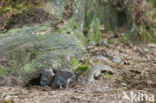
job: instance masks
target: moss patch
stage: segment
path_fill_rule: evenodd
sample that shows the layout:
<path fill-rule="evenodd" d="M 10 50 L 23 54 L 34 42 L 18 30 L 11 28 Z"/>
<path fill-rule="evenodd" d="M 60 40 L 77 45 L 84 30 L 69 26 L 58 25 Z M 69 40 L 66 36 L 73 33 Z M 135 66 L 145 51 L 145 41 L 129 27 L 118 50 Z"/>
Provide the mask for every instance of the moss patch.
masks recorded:
<path fill-rule="evenodd" d="M 74 73 L 75 73 L 83 75 L 85 75 L 89 70 L 90 69 L 88 65 L 79 65 L 79 67 L 78 65 L 74 71 L 73 69 Z"/>
<path fill-rule="evenodd" d="M 77 59 L 75 58 L 73 58 L 72 61 L 72 67 L 73 71 L 74 69 L 78 64 L 79 63 Z"/>
<path fill-rule="evenodd" d="M 6 75 L 7 73 L 7 72 L 6 68 L 0 67 L 0 75 Z"/>
<path fill-rule="evenodd" d="M 120 41 L 123 43 L 127 43 L 130 39 L 130 36 L 127 34 L 125 34 L 125 35 L 121 37 Z"/>
<path fill-rule="evenodd" d="M 42 14 L 39 16 L 45 16 L 45 14 L 40 10 L 38 11 L 33 9 L 37 7 L 38 7 L 43 4 L 44 0 L 15 0 L 17 1 L 13 0 L 1 0 L 0 3 L 0 32 L 5 32 L 10 26 L 13 27 L 11 26 L 15 25 L 19 26 L 17 25 L 23 26 L 24 23 L 30 21 L 29 23 L 33 23 L 32 18 L 35 18 L 35 20 L 40 20 L 42 19 L 37 19 L 34 17 L 36 17 L 40 18 L 34 14 Z M 40 12 L 42 13 L 39 13 Z M 22 21 L 24 22 L 21 22 Z"/>

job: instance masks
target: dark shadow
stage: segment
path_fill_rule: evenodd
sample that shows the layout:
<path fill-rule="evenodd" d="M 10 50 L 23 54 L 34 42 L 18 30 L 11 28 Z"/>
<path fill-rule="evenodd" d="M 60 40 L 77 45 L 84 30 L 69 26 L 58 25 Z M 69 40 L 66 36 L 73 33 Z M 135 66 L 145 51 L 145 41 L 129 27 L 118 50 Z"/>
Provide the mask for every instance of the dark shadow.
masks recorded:
<path fill-rule="evenodd" d="M 37 77 L 30 80 L 26 86 L 40 86 L 40 83 L 41 75 L 37 76 Z"/>
<path fill-rule="evenodd" d="M 117 17 L 118 15 L 118 27 L 124 26 L 123 25 L 128 23 L 127 18 L 126 9 L 123 10 L 118 12 Z"/>

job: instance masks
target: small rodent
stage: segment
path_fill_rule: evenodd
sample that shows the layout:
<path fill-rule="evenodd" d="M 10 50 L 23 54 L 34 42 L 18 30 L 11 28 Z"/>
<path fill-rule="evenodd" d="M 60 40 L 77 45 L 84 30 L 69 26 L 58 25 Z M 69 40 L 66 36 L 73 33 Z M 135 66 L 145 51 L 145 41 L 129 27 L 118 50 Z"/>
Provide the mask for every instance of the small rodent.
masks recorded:
<path fill-rule="evenodd" d="M 70 83 L 71 83 L 71 79 L 72 81 L 75 76 L 75 74 L 71 71 L 67 69 L 62 69 L 64 70 L 58 70 L 56 73 L 56 75 L 51 85 L 52 87 L 56 88 L 60 88 L 60 89 L 64 88 L 68 88 Z"/>
<path fill-rule="evenodd" d="M 66 69 L 56 70 L 56 72 L 55 74 L 52 68 L 48 69 L 44 69 L 41 73 L 41 77 L 40 84 L 42 86 L 49 85 L 47 86 L 52 86 L 54 88 L 58 88 L 62 89 L 64 88 L 68 88 L 70 83 L 71 83 L 72 79 L 73 81 L 75 77 L 75 74 L 71 71 L 73 70 Z"/>
<path fill-rule="evenodd" d="M 41 77 L 40 84 L 41 86 L 50 85 L 52 82 L 54 78 L 55 74 L 52 69 L 52 68 L 48 69 L 44 69 L 41 73 Z"/>

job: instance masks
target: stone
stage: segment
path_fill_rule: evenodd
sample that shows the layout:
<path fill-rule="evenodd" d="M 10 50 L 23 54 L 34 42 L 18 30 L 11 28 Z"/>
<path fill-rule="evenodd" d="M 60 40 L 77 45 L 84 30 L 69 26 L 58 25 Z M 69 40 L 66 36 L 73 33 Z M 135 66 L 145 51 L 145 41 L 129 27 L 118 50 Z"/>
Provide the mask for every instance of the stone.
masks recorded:
<path fill-rule="evenodd" d="M 96 59 L 104 61 L 108 61 L 108 58 L 101 55 L 98 56 L 94 58 L 96 58 Z"/>
<path fill-rule="evenodd" d="M 113 70 L 115 69 L 107 65 L 99 65 L 98 69 L 99 67 L 101 70 L 101 72 L 107 71 L 112 73 L 113 74 L 115 70 Z"/>
<path fill-rule="evenodd" d="M 44 75 L 46 70 L 44 72 L 42 71 L 46 68 L 52 68 L 53 71 L 65 68 L 72 69 L 72 62 L 73 58 L 77 58 L 79 60 L 81 57 L 86 51 L 84 44 L 85 44 L 85 38 L 83 34 L 83 29 L 85 14 L 85 8 L 84 10 L 85 5 L 84 0 L 79 0 L 73 1 L 63 0 L 57 1 L 59 0 L 48 0 L 41 5 L 39 9 L 47 13 L 48 13 L 54 17 L 52 20 L 47 20 L 47 22 L 43 23 L 39 23 L 31 25 L 27 25 L 23 24 L 20 28 L 13 28 L 10 30 L 4 33 L 0 34 L 0 59 L 5 57 L 7 61 L 7 65 L 4 65 L 4 70 L 6 70 L 6 72 L 13 73 L 15 74 L 18 81 L 20 85 L 27 85 L 30 81 L 34 79 L 40 74 Z M 46 76 L 42 76 L 41 81 L 41 85 L 44 85 L 49 84 L 49 80 L 45 79 L 47 78 Z M 70 81 L 69 79 L 68 82 Z"/>
<path fill-rule="evenodd" d="M 0 58 L 6 57 L 8 61 L 7 62 L 8 66 L 4 66 L 4 70 L 8 70 L 8 68 L 10 72 L 14 72 L 12 71 L 13 69 L 11 68 L 14 68 L 15 74 L 19 77 L 17 77 L 21 85 L 26 84 L 35 77 L 37 77 L 35 75 L 42 71 L 42 70 L 46 68 L 59 69 L 63 67 L 65 67 L 71 69 L 72 63 L 71 65 L 72 58 L 79 58 L 86 52 L 82 41 L 78 38 L 76 34 L 67 34 L 62 32 L 61 34 L 59 33 L 54 34 L 54 33 L 50 31 L 53 29 L 50 29 L 46 26 L 34 25 L 36 26 L 22 27 L 24 28 L 13 29 L 3 35 L 0 35 Z M 42 32 L 41 31 L 46 33 L 43 35 L 41 35 L 37 32 Z"/>
<path fill-rule="evenodd" d="M 119 58 L 113 58 L 112 62 L 113 61 L 114 63 L 118 63 L 117 64 L 121 62 L 121 59 Z"/>
<path fill-rule="evenodd" d="M 108 41 L 107 40 L 103 40 L 103 44 L 106 45 L 108 44 Z"/>
<path fill-rule="evenodd" d="M 104 64 L 98 64 L 92 67 L 91 68 L 87 74 L 86 75 L 86 76 L 83 81 L 82 84 L 87 84 L 93 82 L 94 82 L 95 78 L 100 78 L 98 77 L 102 74 L 101 73 L 106 71 L 111 74 L 113 74 L 115 71 L 115 69 L 111 67 Z"/>

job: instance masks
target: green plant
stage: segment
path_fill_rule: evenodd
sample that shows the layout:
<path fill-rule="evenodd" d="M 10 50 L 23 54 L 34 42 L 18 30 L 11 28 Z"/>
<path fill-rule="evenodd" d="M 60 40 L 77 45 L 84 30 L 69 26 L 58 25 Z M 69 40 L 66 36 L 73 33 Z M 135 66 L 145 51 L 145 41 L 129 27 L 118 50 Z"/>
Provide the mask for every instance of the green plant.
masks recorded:
<path fill-rule="evenodd" d="M 110 78 L 110 74 L 106 73 L 105 74 L 106 78 Z"/>
<path fill-rule="evenodd" d="M 73 58 L 72 61 L 72 66 L 73 68 L 77 66 L 78 64 L 78 60 L 75 58 Z"/>
<path fill-rule="evenodd" d="M 108 43 L 112 44 L 113 42 L 114 41 L 110 39 L 109 38 Z"/>
<path fill-rule="evenodd" d="M 127 34 L 125 34 L 125 35 L 121 37 L 120 41 L 123 43 L 127 43 L 130 39 L 130 36 Z"/>
<path fill-rule="evenodd" d="M 115 90 L 117 91 L 118 92 L 119 92 L 123 90 L 121 87 Z"/>
<path fill-rule="evenodd" d="M 80 65 L 76 67 L 77 68 L 73 70 L 74 72 L 75 73 L 85 75 L 89 70 L 89 66 L 87 65 Z"/>
<path fill-rule="evenodd" d="M 96 19 L 93 19 L 90 25 L 90 29 L 89 27 L 88 31 L 89 29 L 88 34 L 88 40 L 89 44 L 92 44 L 93 41 L 100 42 L 101 40 L 101 31 L 99 30 L 100 26 L 100 24 L 101 24 L 99 19 L 98 18 L 94 18 Z"/>
<path fill-rule="evenodd" d="M 7 72 L 6 68 L 0 67 L 0 75 L 5 75 Z"/>

